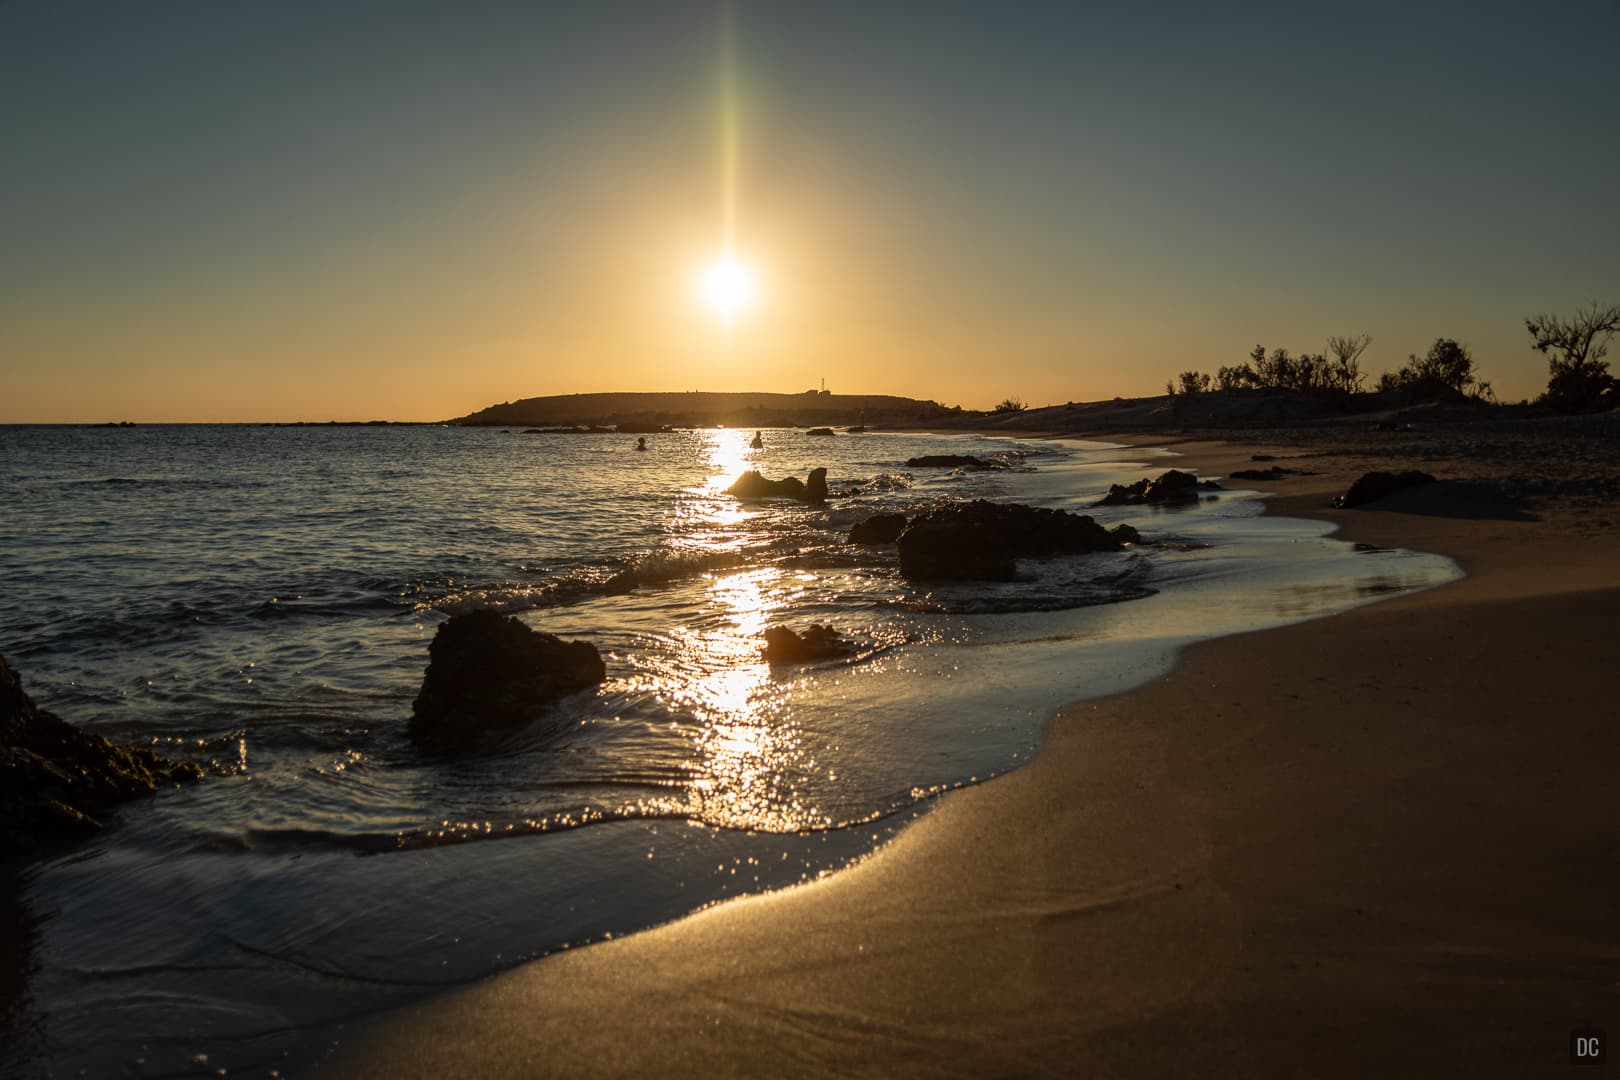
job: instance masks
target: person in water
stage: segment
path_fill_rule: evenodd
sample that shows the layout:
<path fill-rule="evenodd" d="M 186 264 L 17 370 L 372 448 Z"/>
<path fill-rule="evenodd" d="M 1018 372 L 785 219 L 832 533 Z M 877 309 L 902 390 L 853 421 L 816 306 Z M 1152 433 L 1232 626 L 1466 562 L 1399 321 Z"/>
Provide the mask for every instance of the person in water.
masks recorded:
<path fill-rule="evenodd" d="M 753 449 L 762 449 L 764 445 L 760 431 L 757 430 L 750 444 Z"/>
<path fill-rule="evenodd" d="M 645 437 L 639 437 L 635 449 L 638 451 L 645 451 L 648 449 Z"/>

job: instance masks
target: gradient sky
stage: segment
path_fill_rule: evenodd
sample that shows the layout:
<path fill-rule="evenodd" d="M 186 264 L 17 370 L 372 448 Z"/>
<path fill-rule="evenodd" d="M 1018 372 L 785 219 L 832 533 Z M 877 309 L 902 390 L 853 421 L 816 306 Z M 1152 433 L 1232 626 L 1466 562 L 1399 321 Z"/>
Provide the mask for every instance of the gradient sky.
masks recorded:
<path fill-rule="evenodd" d="M 1329 334 L 1371 333 L 1371 369 L 1391 369 L 1441 335 L 1464 341 L 1504 400 L 1536 394 L 1545 383 L 1545 360 L 1529 349 L 1523 316 L 1620 295 L 1620 1 L 1329 4 L 817 2 L 744 1 L 720 3 L 85 3 L 0 1 L 0 421 L 441 419 L 517 397 L 603 390 L 806 390 L 903 394 L 982 408 L 1010 394 L 1038 404 L 1157 392 L 1176 371 L 1239 362 L 1256 343 L 1315 352 Z M 735 105 L 737 253 L 761 278 L 760 301 L 728 328 L 694 297 L 694 278 L 724 248 L 723 147 L 727 100 Z"/>

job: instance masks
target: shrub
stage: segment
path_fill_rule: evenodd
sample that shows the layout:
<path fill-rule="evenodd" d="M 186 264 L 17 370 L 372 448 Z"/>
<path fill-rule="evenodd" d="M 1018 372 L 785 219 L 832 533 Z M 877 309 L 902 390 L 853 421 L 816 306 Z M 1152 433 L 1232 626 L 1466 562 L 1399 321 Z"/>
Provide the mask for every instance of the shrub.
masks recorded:
<path fill-rule="evenodd" d="M 1200 373 L 1194 370 L 1190 370 L 1181 373 L 1179 377 L 1179 393 L 1189 395 L 1194 395 L 1209 391 L 1211 384 L 1211 377 L 1206 373 Z"/>
<path fill-rule="evenodd" d="M 1423 357 L 1411 354 L 1407 365 L 1394 373 L 1386 373 L 1380 377 L 1379 390 L 1404 389 L 1424 398 L 1469 393 L 1479 398 L 1490 394 L 1489 384 L 1478 380 L 1470 350 L 1453 339 L 1437 338 Z"/>
<path fill-rule="evenodd" d="M 1594 301 L 1568 318 L 1543 314 L 1526 319 L 1526 327 L 1532 338 L 1532 347 L 1547 357 L 1549 362 L 1549 380 L 1547 390 L 1541 400 L 1560 409 L 1583 410 L 1620 404 L 1620 384 L 1608 371 L 1608 363 L 1604 359 L 1609 339 L 1620 330 L 1620 304 L 1601 307 Z"/>

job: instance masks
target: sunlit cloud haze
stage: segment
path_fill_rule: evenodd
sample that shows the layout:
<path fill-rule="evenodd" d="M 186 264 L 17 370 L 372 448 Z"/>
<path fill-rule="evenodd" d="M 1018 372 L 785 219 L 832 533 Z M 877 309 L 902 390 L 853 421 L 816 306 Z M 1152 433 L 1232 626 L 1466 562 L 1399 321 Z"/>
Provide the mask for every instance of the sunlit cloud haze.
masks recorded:
<path fill-rule="evenodd" d="M 445 418 L 520 396 L 605 390 L 807 390 L 904 394 L 983 408 L 1011 393 L 1035 404 L 1158 392 L 1175 371 L 1239 362 L 1256 343 L 1317 351 L 1328 334 L 1371 333 L 1370 368 L 1391 369 L 1441 335 L 1464 341 L 1505 400 L 1537 393 L 1545 362 L 1529 349 L 1523 316 L 1620 296 L 1619 6 L 1611 2 L 1305 5 L 1009 3 L 588 3 L 571 4 L 0 4 L 0 421 Z M 700 296 L 702 275 L 726 254 L 725 151 L 728 117 L 735 137 L 734 256 L 756 283 L 751 303 L 724 318 Z"/>

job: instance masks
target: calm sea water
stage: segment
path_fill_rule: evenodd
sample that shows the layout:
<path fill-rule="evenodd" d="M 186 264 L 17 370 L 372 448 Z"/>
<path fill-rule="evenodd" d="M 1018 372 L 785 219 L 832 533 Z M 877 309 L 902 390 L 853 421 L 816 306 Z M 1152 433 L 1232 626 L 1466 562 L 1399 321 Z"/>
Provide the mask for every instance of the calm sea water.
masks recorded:
<path fill-rule="evenodd" d="M 922 587 L 901 579 L 892 548 L 853 547 L 842 539 L 851 524 L 877 511 L 915 512 L 944 499 L 984 497 L 1080 510 L 1109 486 L 1170 467 L 1165 452 L 1095 444 L 914 434 L 805 435 L 714 430 L 651 436 L 646 454 L 621 435 L 532 435 L 495 429 L 158 426 L 134 428 L 0 428 L 0 645 L 40 704 L 105 735 L 209 763 L 209 779 L 129 806 L 84 850 L 10 872 L 0 897 L 24 944 L 0 1047 L 0 1072 L 147 1076 L 309 1070 L 356 1019 L 551 951 L 652 925 L 732 895 L 798 883 L 868 854 L 943 791 L 1015 767 L 1035 750 L 1042 727 L 1060 703 L 1123 689 L 1164 672 L 1188 641 L 1317 616 L 1459 576 L 1449 559 L 1335 542 L 1320 523 L 1263 517 L 1257 493 L 1230 490 L 1187 510 L 1098 510 L 1100 521 L 1135 523 L 1149 542 L 1128 552 L 1024 565 L 1016 583 Z M 492 605 L 553 633 L 595 641 L 607 660 L 607 683 L 562 702 L 546 720 L 472 756 L 425 758 L 404 737 L 432 634 L 448 613 Z M 860 646 L 852 662 L 773 671 L 759 657 L 764 627 L 829 622 Z M 722 491 L 745 468 L 798 476 L 828 466 L 833 504 L 740 503 Z M 1003 467 L 963 472 L 906 468 L 909 456 L 972 452 Z"/>

